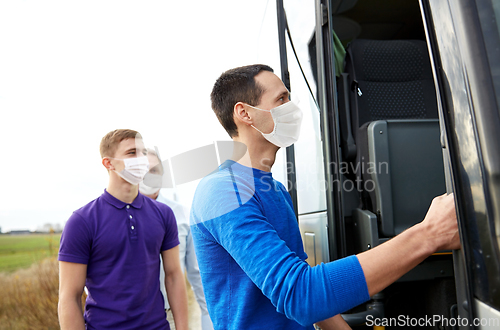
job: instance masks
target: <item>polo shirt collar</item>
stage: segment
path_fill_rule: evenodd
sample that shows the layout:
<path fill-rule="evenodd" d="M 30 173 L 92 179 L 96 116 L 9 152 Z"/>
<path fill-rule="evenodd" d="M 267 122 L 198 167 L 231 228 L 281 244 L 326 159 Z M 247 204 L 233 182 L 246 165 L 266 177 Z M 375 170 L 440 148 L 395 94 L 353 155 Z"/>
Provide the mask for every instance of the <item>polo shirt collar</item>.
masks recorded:
<path fill-rule="evenodd" d="M 142 206 L 145 197 L 141 194 L 139 193 L 132 203 L 129 204 L 122 201 L 118 199 L 113 196 L 105 189 L 103 194 L 101 196 L 105 201 L 117 208 L 120 209 L 124 208 L 126 205 L 130 205 L 136 209 L 140 209 Z"/>

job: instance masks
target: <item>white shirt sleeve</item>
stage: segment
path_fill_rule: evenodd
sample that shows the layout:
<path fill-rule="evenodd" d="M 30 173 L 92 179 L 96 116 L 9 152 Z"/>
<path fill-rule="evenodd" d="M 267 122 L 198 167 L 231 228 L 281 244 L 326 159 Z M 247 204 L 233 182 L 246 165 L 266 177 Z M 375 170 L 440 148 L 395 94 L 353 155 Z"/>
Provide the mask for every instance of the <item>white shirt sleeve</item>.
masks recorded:
<path fill-rule="evenodd" d="M 194 245 L 189 224 L 189 209 L 181 204 L 170 200 L 164 197 L 160 194 L 156 200 L 169 206 L 173 211 L 177 222 L 180 242 L 179 248 L 181 267 L 183 271 L 186 271 L 188 281 L 190 283 L 196 299 L 200 307 L 201 311 L 202 330 L 213 330 L 213 326 L 209 317 L 202 285 L 198 264 L 196 257 Z M 164 278 L 163 265 L 162 265 L 160 277 L 162 282 L 161 285 L 162 292 L 165 298 L 165 304 L 167 310 L 169 308 L 164 283 Z"/>

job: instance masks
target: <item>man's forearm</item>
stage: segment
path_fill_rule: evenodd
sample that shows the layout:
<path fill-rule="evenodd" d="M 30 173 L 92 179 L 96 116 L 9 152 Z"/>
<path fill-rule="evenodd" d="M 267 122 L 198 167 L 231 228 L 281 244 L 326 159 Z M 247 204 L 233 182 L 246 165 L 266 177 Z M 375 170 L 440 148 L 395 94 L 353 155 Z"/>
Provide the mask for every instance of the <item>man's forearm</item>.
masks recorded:
<path fill-rule="evenodd" d="M 378 246 L 371 250 L 362 253 L 357 256 L 363 270 L 370 296 L 379 292 L 394 282 L 436 251 L 446 249 L 460 249 L 460 243 L 457 222 L 455 211 L 454 196 L 451 194 L 446 196 L 444 195 L 434 198 L 424 220 L 387 242 Z"/>
<path fill-rule="evenodd" d="M 364 273 L 370 297 L 379 292 L 394 282 L 417 265 L 434 252 L 432 247 L 426 243 L 426 236 L 425 229 L 420 223 L 381 245 L 357 255 L 359 261 Z"/>
<path fill-rule="evenodd" d="M 165 277 L 165 283 L 167 294 L 168 300 L 171 307 L 172 313 L 174 317 L 175 326 L 177 330 L 188 330 L 188 304 L 187 293 L 185 283 L 185 279 L 183 273 L 179 271 L 175 274 L 170 275 Z"/>
<path fill-rule="evenodd" d="M 85 330 L 85 323 L 82 312 L 81 301 L 77 301 L 73 299 L 60 299 L 58 306 L 58 314 L 61 330 Z"/>

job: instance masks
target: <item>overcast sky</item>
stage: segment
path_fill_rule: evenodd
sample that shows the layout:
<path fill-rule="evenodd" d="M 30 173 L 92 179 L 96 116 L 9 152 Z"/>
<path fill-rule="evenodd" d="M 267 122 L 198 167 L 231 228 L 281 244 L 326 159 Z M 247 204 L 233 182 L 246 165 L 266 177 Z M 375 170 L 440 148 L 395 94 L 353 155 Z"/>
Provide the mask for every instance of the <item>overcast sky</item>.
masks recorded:
<path fill-rule="evenodd" d="M 131 128 L 141 132 L 148 146 L 157 146 L 163 159 L 228 137 L 211 110 L 209 96 L 214 81 L 225 70 L 241 65 L 263 63 L 271 65 L 279 75 L 279 58 L 277 39 L 275 0 L 235 1 L 107 1 L 4 0 L 0 4 L 0 109 L 2 115 L 0 126 L 6 148 L 0 163 L 3 187 L 0 193 L 0 226 L 3 233 L 12 229 L 36 229 L 46 223 L 64 224 L 73 211 L 99 196 L 107 185 L 108 175 L 101 163 L 99 152 L 99 142 L 106 133 L 117 128 Z M 192 186 L 180 187 L 180 201 L 189 201 Z"/>

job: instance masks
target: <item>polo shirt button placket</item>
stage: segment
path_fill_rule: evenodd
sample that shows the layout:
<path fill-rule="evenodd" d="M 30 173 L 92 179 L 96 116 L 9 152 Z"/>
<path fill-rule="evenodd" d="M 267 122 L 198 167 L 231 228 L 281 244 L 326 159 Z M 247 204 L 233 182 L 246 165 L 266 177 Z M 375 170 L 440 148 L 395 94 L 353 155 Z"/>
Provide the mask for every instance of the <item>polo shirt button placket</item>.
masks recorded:
<path fill-rule="evenodd" d="M 135 220 L 131 214 L 129 214 L 129 221 L 130 225 L 129 229 L 130 237 L 131 240 L 136 240 L 137 238 L 137 233 Z M 127 205 L 127 214 L 129 211 L 130 205 Z"/>

